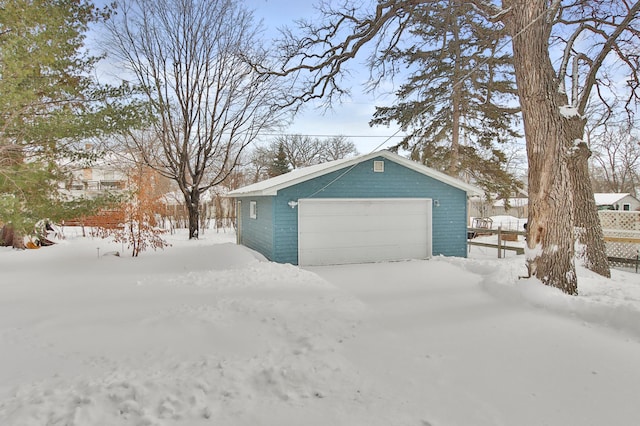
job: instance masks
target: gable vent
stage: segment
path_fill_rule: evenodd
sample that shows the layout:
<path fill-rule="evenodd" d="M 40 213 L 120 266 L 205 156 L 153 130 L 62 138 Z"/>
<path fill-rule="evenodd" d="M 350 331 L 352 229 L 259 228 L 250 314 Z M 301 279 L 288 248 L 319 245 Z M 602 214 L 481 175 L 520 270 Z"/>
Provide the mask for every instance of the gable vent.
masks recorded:
<path fill-rule="evenodd" d="M 373 164 L 373 171 L 376 172 L 384 172 L 384 161 L 374 161 Z"/>

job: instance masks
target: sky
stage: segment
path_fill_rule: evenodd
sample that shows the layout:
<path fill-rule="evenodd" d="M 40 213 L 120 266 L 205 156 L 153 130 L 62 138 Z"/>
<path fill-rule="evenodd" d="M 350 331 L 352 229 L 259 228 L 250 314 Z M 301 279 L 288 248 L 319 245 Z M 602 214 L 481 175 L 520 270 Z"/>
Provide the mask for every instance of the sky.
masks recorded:
<path fill-rule="evenodd" d="M 241 426 L 496 426 L 637 425 L 639 416 L 640 374 L 640 274 L 613 269 L 611 279 L 604 279 L 578 266 L 579 296 L 568 296 L 533 279 L 518 279 L 526 272 L 524 257 L 509 252 L 506 259 L 497 259 L 495 249 L 471 247 L 467 259 L 438 257 L 427 260 L 304 268 L 266 261 L 260 254 L 236 244 L 233 230 L 205 230 L 197 241 L 188 241 L 186 229 L 164 236 L 172 245 L 160 251 L 149 250 L 132 259 L 126 247 L 109 239 L 82 236 L 80 228 L 66 227 L 48 236 L 58 244 L 34 250 L 0 249 L 0 426 L 205 426 L 216 425 Z"/>
<path fill-rule="evenodd" d="M 384 81 L 386 92 L 366 93 L 365 85 L 369 77 L 367 68 L 364 64 L 364 56 L 351 61 L 348 65 L 351 76 L 349 80 L 344 82 L 344 86 L 351 90 L 352 96 L 346 99 L 340 104 L 335 104 L 331 110 L 325 110 L 317 103 L 308 103 L 305 107 L 282 132 L 292 134 L 302 134 L 321 138 L 341 135 L 346 136 L 355 143 L 361 153 L 367 153 L 377 149 L 393 146 L 400 141 L 403 134 L 396 125 L 371 127 L 368 124 L 372 117 L 376 106 L 388 106 L 394 103 L 393 91 L 403 82 L 397 81 Z M 319 15 L 316 9 L 317 0 L 245 0 L 245 5 L 254 12 L 255 19 L 262 21 L 266 37 L 277 36 L 277 29 L 286 26 L 294 27 L 297 19 L 313 19 Z M 264 134 L 260 141 L 267 142 L 278 135 L 276 134 Z M 96 5 L 104 4 L 108 0 L 96 0 Z M 363 0 L 364 5 L 372 0 Z"/>
<path fill-rule="evenodd" d="M 365 86 L 370 75 L 364 61 L 364 54 L 349 63 L 350 79 L 347 83 L 351 90 L 351 98 L 343 100 L 342 104 L 335 105 L 332 110 L 325 111 L 318 103 L 307 105 L 285 132 L 292 133 L 319 135 L 347 135 L 355 143 L 361 153 L 368 153 L 376 149 L 385 148 L 399 142 L 403 134 L 397 126 L 382 126 L 370 127 L 368 124 L 372 117 L 376 106 L 390 105 L 394 98 L 388 93 L 366 93 Z M 295 21 L 301 18 L 310 19 L 318 15 L 315 5 L 318 1 L 274 0 L 248 0 L 247 4 L 249 8 L 253 9 L 256 19 L 261 19 L 266 30 L 267 34 L 277 34 L 277 30 L 285 26 L 295 28 Z"/>
<path fill-rule="evenodd" d="M 364 87 L 368 78 L 368 71 L 364 65 L 362 58 L 357 58 L 349 64 L 350 80 L 345 83 L 351 90 L 353 96 L 343 99 L 343 103 L 334 105 L 332 109 L 327 110 L 318 103 L 309 103 L 302 110 L 281 133 L 308 135 L 322 139 L 333 136 L 347 136 L 356 146 L 360 153 L 364 154 L 391 146 L 400 141 L 402 134 L 397 126 L 388 127 L 384 126 L 370 127 L 368 123 L 374 115 L 376 105 L 390 105 L 394 98 L 387 93 L 366 93 Z M 314 8 L 315 1 L 277 0 L 246 0 L 246 6 L 253 11 L 256 21 L 261 21 L 265 31 L 265 37 L 277 37 L 279 28 L 286 26 L 294 26 L 296 18 L 311 18 L 317 14 Z M 118 76 L 118 71 L 109 66 L 107 62 L 102 62 L 103 69 L 97 73 L 101 79 L 110 79 L 113 75 Z M 260 143 L 267 142 L 276 137 L 279 133 L 269 133 L 260 137 Z M 93 34 L 88 38 L 91 45 L 100 47 L 99 35 Z M 97 0 L 96 5 L 102 5 L 107 0 Z"/>

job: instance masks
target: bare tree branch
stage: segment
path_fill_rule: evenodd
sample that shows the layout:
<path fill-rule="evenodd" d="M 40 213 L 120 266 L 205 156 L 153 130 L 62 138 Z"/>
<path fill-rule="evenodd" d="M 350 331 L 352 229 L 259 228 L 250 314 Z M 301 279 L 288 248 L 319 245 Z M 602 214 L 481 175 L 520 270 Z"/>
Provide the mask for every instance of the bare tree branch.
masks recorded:
<path fill-rule="evenodd" d="M 250 58 L 254 64 L 266 61 L 266 53 L 258 41 L 258 27 L 254 24 L 252 15 L 232 0 L 186 0 L 178 2 L 167 0 L 119 0 L 121 14 L 109 21 L 113 50 L 142 87 L 155 117 L 150 133 L 131 133 L 130 139 L 146 163 L 163 175 L 175 181 L 183 194 L 189 214 L 190 238 L 196 237 L 199 225 L 198 210 L 200 195 L 212 187 L 226 180 L 238 164 L 242 153 L 261 131 L 274 128 L 288 111 L 277 107 L 285 87 L 280 85 L 275 76 L 257 73 L 245 59 Z"/>
<path fill-rule="evenodd" d="M 425 2 L 418 0 L 382 0 L 377 3 L 373 15 L 358 17 L 356 8 L 346 8 L 342 10 L 335 10 L 325 4 L 322 11 L 328 18 L 319 24 L 311 22 L 299 22 L 299 27 L 306 35 L 301 37 L 288 30 L 284 32 L 285 39 L 277 49 L 282 52 L 282 65 L 277 69 L 271 69 L 255 63 L 256 68 L 264 73 L 282 76 L 293 76 L 298 84 L 303 87 L 303 93 L 290 96 L 285 104 L 287 106 L 299 105 L 314 99 L 324 99 L 329 106 L 331 101 L 348 93 L 347 89 L 341 87 L 340 80 L 346 71 L 346 63 L 351 60 L 370 42 L 388 32 L 393 34 L 391 45 L 398 40 L 401 32 L 395 31 L 403 28 L 402 23 L 409 17 L 412 10 Z"/>
<path fill-rule="evenodd" d="M 614 31 L 609 35 L 600 51 L 592 61 L 589 72 L 584 81 L 584 87 L 581 98 L 577 102 L 578 111 L 582 113 L 586 109 L 591 91 L 597 80 L 597 75 L 606 58 L 614 47 L 617 39 L 630 27 L 632 22 L 637 19 L 640 9 L 640 1 L 636 1 L 632 6 L 628 8 L 627 14 L 623 18 L 617 25 Z M 637 73 L 637 69 L 634 71 Z"/>

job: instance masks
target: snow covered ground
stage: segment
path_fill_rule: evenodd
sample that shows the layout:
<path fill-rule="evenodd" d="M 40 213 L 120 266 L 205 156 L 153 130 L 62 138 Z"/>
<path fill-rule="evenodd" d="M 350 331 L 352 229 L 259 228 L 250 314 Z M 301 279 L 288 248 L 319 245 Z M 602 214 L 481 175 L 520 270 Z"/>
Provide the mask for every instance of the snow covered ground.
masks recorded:
<path fill-rule="evenodd" d="M 526 272 L 520 255 L 498 260 L 494 249 L 471 247 L 469 260 L 438 257 L 430 260 L 302 269 L 268 262 L 254 252 L 234 244 L 234 234 L 208 232 L 198 241 L 187 241 L 183 232 L 168 238 L 173 245 L 161 252 L 144 252 L 138 259 L 107 254 L 123 247 L 104 240 L 83 238 L 68 230 L 66 239 L 55 246 L 21 252 L 0 247 L 0 426 L 34 426 L 363 425 L 408 425 L 425 426 L 470 425 L 638 425 L 640 411 L 640 274 L 613 271 L 613 280 L 604 280 L 580 268 L 580 296 L 571 298 L 531 280 L 517 279 Z"/>

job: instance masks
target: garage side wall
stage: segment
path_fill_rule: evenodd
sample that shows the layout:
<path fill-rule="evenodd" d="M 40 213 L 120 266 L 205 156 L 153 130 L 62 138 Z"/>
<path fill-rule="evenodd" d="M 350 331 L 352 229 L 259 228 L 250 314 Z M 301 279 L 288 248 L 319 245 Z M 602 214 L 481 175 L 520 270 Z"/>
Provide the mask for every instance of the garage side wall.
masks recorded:
<path fill-rule="evenodd" d="M 306 198 L 433 198 L 432 221 L 432 255 L 440 255 L 466 257 L 467 196 L 464 191 L 381 157 L 358 164 L 346 173 L 347 168 L 280 190 L 274 200 L 274 255 L 272 260 L 283 263 L 298 264 L 298 216 L 297 207 L 293 208 L 288 203 Z M 374 161 L 384 161 L 384 172 L 374 172 Z"/>
<path fill-rule="evenodd" d="M 239 243 L 261 253 L 270 260 L 275 260 L 273 250 L 274 244 L 273 209 L 274 205 L 273 200 L 274 197 L 243 197 L 236 200 L 241 201 L 241 219 L 240 217 L 241 229 Z M 251 202 L 256 202 L 255 218 L 251 217 Z"/>

